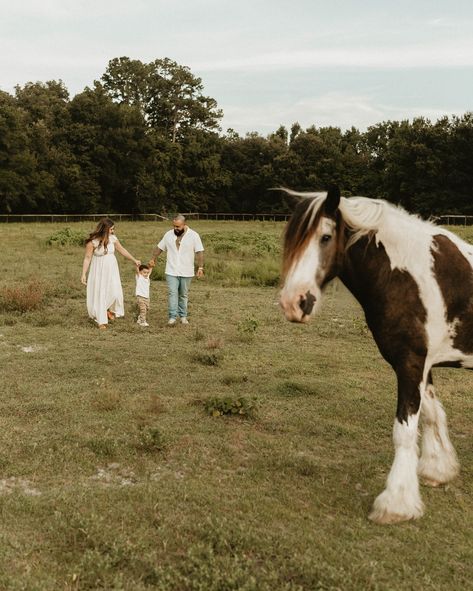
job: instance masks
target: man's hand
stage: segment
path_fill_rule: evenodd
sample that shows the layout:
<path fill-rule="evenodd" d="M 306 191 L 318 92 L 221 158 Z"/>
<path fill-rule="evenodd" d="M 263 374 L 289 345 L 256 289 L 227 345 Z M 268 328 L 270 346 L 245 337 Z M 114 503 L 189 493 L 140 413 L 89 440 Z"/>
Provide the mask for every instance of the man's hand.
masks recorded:
<path fill-rule="evenodd" d="M 202 278 L 204 275 L 204 269 L 203 267 L 199 267 L 197 271 L 196 276 L 198 278 Z"/>

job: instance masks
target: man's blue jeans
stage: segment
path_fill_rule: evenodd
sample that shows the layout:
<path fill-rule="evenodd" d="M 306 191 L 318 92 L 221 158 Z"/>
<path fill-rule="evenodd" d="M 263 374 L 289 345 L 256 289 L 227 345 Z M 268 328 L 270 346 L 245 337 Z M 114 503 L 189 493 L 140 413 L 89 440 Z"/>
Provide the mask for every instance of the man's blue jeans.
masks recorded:
<path fill-rule="evenodd" d="M 169 319 L 176 319 L 178 316 L 182 318 L 187 317 L 188 295 L 189 290 L 192 279 L 192 277 L 183 277 L 170 275 L 166 274 L 166 280 L 168 288 L 168 313 Z"/>

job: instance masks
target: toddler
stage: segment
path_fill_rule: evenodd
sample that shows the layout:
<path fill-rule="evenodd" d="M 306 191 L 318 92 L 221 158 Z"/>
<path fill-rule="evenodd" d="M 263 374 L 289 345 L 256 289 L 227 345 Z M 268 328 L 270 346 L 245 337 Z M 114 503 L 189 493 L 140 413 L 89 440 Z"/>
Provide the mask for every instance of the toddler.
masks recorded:
<path fill-rule="evenodd" d="M 150 276 L 151 270 L 149 266 L 145 264 L 140 264 L 136 276 L 136 288 L 135 293 L 139 310 L 139 315 L 137 321 L 138 325 L 144 327 L 149 326 L 147 319 L 147 313 L 149 309 Z"/>

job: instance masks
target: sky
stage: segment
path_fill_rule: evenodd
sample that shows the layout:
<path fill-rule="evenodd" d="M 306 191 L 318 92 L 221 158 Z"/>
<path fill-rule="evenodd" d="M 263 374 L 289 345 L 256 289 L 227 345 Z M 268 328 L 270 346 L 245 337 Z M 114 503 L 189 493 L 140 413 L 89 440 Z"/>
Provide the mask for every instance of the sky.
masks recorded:
<path fill-rule="evenodd" d="M 36 81 L 63 80 L 72 97 L 101 77 L 111 59 L 124 56 L 146 62 L 167 57 L 190 69 L 204 84 L 203 94 L 214 98 L 224 113 L 221 125 L 224 131 L 231 128 L 243 135 L 253 131 L 265 135 L 298 122 L 302 127 L 331 125 L 346 129 L 353 126 L 361 130 L 382 121 L 407 119 L 422 116 L 434 121 L 445 115 L 460 115 L 473 110 L 473 1 L 466 0 L 99 0 L 0 0 L 0 90 L 14 94 L 14 86 Z"/>

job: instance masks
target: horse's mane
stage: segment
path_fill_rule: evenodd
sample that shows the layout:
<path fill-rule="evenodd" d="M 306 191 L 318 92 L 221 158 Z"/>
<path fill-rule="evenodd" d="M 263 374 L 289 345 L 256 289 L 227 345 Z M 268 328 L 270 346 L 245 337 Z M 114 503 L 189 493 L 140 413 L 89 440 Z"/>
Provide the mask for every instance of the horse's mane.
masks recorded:
<path fill-rule="evenodd" d="M 351 245 L 365 235 L 389 231 L 389 227 L 412 226 L 423 226 L 430 234 L 434 228 L 439 231 L 435 225 L 422 219 L 416 215 L 409 213 L 401 207 L 380 199 L 375 199 L 359 196 L 354 196 L 349 198 L 341 197 L 339 209 L 345 224 L 351 232 L 351 236 L 348 245 Z M 311 228 L 320 213 L 321 208 L 327 196 L 327 192 L 301 193 L 287 190 L 289 194 L 302 199 L 299 204 L 296 223 L 300 225 L 302 221 L 306 228 Z"/>
<path fill-rule="evenodd" d="M 348 198 L 341 198 L 338 210 L 343 224 L 350 231 L 346 249 L 351 246 L 364 236 L 368 236 L 377 242 L 381 241 L 389 251 L 397 267 L 403 268 L 408 260 L 412 259 L 413 254 L 428 246 L 433 235 L 441 233 L 447 235 L 462 248 L 460 239 L 449 232 L 408 212 L 401 207 L 383 200 L 356 196 Z M 300 193 L 287 190 L 289 194 L 295 196 L 299 201 L 286 228 L 283 273 L 287 272 L 300 253 L 313 236 L 320 218 L 323 214 L 323 204 L 327 196 L 327 192 L 307 193 Z"/>

